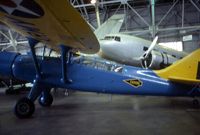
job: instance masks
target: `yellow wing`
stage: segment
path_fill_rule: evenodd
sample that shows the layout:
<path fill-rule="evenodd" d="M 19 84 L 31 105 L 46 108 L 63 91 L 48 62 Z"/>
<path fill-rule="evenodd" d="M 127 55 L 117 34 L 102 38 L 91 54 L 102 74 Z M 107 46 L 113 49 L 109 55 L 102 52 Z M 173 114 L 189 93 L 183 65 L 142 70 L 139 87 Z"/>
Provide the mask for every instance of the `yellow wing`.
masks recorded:
<path fill-rule="evenodd" d="M 58 46 L 61 44 L 77 49 L 84 53 L 96 53 L 99 49 L 99 45 L 98 41 L 86 22 L 80 15 L 71 5 L 67 0 L 19 0 L 17 1 L 11 1 L 7 2 L 1 1 L 0 4 L 0 18 L 2 22 L 3 22 L 20 33 L 26 36 L 30 36 L 43 42 L 44 42 L 52 48 L 58 51 Z"/>

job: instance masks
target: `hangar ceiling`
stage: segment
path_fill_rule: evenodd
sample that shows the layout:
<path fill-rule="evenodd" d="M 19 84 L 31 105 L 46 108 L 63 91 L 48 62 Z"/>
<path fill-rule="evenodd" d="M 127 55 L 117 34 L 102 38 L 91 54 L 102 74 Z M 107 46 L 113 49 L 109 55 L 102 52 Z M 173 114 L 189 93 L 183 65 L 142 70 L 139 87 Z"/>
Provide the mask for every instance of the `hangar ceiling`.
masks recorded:
<path fill-rule="evenodd" d="M 199 0 L 99 0 L 99 9 L 101 21 L 104 22 L 110 15 L 118 13 L 122 13 L 126 14 L 126 19 L 122 30 L 124 33 L 141 35 L 148 32 L 152 34 L 152 36 L 159 32 L 168 31 L 172 31 L 179 30 L 179 32 L 184 32 L 184 30 L 198 30 L 200 27 L 200 5 Z M 88 0 L 71 0 L 75 8 L 77 8 L 80 12 L 86 19 L 88 21 L 96 28 L 97 27 L 95 23 L 92 22 L 96 19 L 94 15 L 95 10 L 95 6 L 89 3 Z"/>
<path fill-rule="evenodd" d="M 145 38 L 151 40 L 156 34 L 159 35 L 160 39 L 164 41 L 167 40 L 181 40 L 183 36 L 187 35 L 194 34 L 197 39 L 200 39 L 199 31 L 200 27 L 200 0 L 99 0 L 98 4 L 91 4 L 89 0 L 69 0 L 72 4 L 81 14 L 86 20 L 93 30 L 94 30 L 98 27 L 97 22 L 97 16 L 99 16 L 101 24 L 114 14 L 125 14 L 125 20 L 120 32 L 124 33 L 134 35 Z M 17 33 L 9 29 L 5 25 L 0 25 L 0 46 L 1 50 L 13 49 L 14 50 L 22 50 L 19 48 L 23 48 L 28 44 L 25 38 Z M 98 8 L 99 15 L 95 15 Z"/>

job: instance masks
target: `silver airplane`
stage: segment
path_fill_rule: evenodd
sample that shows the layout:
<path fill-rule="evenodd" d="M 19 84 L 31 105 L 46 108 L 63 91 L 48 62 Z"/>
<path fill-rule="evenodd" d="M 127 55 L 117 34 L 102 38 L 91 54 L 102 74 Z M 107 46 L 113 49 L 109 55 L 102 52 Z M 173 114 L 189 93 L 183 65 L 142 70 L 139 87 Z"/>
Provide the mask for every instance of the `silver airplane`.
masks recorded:
<path fill-rule="evenodd" d="M 164 68 L 172 64 L 176 61 L 182 58 L 187 55 L 187 53 L 178 51 L 164 47 L 161 46 L 155 43 L 157 39 L 153 40 L 155 41 L 154 43 L 150 41 L 140 38 L 133 36 L 122 34 L 110 34 L 106 36 L 105 37 L 105 38 L 100 40 L 101 53 L 99 53 L 101 57 L 115 61 L 121 63 L 136 66 L 141 66 L 145 68 L 158 69 Z"/>
<path fill-rule="evenodd" d="M 100 57 L 114 61 L 124 64 L 135 66 L 141 66 L 145 68 L 155 69 L 159 69 L 164 68 L 172 64 L 176 61 L 186 56 L 187 54 L 186 52 L 178 51 L 156 44 L 158 37 L 155 38 L 153 42 L 137 37 L 129 35 L 119 33 L 121 27 L 124 19 L 124 15 L 122 14 L 117 14 L 119 15 L 114 15 L 111 17 L 105 22 L 94 32 L 98 39 L 100 44 L 100 50 L 98 54 Z"/>

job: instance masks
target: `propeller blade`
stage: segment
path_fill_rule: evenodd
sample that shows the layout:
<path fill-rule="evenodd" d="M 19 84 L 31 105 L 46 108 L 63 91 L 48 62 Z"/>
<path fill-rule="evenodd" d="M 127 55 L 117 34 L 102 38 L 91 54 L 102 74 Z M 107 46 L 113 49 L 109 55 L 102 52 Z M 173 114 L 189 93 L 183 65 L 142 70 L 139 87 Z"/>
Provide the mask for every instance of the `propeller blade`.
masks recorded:
<path fill-rule="evenodd" d="M 143 55 L 143 59 L 147 58 L 147 57 L 151 52 L 154 48 L 157 42 L 158 38 L 158 36 L 156 36 L 148 49 Z"/>
<path fill-rule="evenodd" d="M 147 61 L 146 60 L 144 61 L 145 69 L 149 68 L 147 66 Z"/>

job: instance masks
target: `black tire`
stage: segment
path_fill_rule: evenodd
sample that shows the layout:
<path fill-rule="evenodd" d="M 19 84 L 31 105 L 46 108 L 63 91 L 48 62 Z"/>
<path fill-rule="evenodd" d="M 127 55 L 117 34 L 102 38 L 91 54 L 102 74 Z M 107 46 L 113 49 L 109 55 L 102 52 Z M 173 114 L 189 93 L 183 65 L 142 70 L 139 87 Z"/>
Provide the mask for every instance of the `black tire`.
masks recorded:
<path fill-rule="evenodd" d="M 43 107 L 50 107 L 51 106 L 53 102 L 53 98 L 51 94 L 48 94 L 48 96 L 45 95 L 44 97 L 44 94 L 41 94 L 38 100 L 39 104 Z"/>
<path fill-rule="evenodd" d="M 15 115 L 19 118 L 24 119 L 22 118 L 27 118 L 31 117 L 35 110 L 35 106 L 33 102 L 29 99 L 27 97 L 23 97 L 25 98 L 21 98 L 20 101 L 19 99 L 15 106 L 14 111 Z"/>

